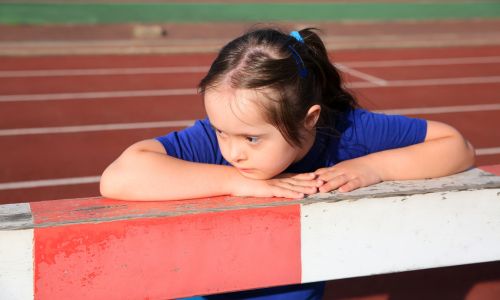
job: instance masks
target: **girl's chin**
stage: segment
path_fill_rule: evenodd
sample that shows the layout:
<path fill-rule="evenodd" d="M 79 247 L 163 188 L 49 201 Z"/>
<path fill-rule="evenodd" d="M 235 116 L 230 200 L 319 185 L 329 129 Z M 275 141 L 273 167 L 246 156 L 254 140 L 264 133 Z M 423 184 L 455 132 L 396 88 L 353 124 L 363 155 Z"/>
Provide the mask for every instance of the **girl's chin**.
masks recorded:
<path fill-rule="evenodd" d="M 238 169 L 241 175 L 247 178 L 261 180 L 265 180 L 273 178 L 274 176 L 266 174 L 254 169 L 250 170 L 246 170 Z"/>

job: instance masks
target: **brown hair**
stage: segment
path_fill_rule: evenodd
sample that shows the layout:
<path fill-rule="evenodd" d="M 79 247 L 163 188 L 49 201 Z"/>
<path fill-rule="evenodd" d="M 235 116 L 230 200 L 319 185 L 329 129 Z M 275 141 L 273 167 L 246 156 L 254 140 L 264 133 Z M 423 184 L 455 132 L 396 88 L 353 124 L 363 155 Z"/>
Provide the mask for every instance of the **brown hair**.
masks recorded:
<path fill-rule="evenodd" d="M 223 47 L 212 64 L 209 71 L 199 84 L 199 90 L 202 94 L 208 89 L 224 82 L 229 83 L 232 88 L 249 89 L 258 89 L 269 88 L 277 94 L 277 98 L 267 95 L 269 100 L 259 104 L 264 108 L 266 120 L 278 129 L 290 145 L 300 147 L 302 143 L 302 125 L 309 108 L 318 103 L 321 107 L 321 112 L 317 127 L 326 127 L 335 131 L 336 122 L 340 115 L 358 106 L 356 99 L 344 87 L 339 72 L 329 60 L 325 46 L 319 36 L 315 33 L 313 28 L 307 28 L 299 31 L 303 42 L 276 29 L 260 29 L 249 32 L 233 40 Z M 300 73 L 305 67 L 307 74 Z"/>

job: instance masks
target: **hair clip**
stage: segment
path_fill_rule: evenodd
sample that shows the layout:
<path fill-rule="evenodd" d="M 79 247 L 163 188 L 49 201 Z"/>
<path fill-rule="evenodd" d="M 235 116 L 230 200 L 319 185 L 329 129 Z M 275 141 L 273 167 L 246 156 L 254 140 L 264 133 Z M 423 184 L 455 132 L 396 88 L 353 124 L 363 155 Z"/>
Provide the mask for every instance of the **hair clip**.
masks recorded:
<path fill-rule="evenodd" d="M 303 44 L 304 44 L 304 41 L 302 37 L 298 31 L 292 31 L 291 33 L 290 31 L 290 36 L 294 37 L 297 41 Z"/>

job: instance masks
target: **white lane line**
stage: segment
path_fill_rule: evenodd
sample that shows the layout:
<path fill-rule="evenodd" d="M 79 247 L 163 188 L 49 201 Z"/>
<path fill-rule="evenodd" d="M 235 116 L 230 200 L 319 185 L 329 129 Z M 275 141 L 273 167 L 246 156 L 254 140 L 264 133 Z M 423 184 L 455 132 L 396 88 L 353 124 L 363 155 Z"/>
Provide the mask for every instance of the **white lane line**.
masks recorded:
<path fill-rule="evenodd" d="M 0 95 L 0 102 L 44 101 L 63 100 L 97 99 L 112 98 L 148 97 L 167 96 L 171 96 L 194 95 L 198 94 L 197 89 L 194 88 L 190 89 L 173 89 L 151 90 L 135 90 L 125 91 L 66 93 L 42 94 L 8 95 Z M 500 83 L 500 76 L 486 76 L 484 77 L 472 77 L 450 78 L 421 79 L 413 80 L 401 80 L 385 81 L 386 85 L 381 85 L 382 82 L 373 83 L 373 81 L 367 82 L 353 82 L 345 84 L 349 88 L 359 89 L 368 88 L 393 87 L 449 85 L 483 84 L 488 83 Z"/>
<path fill-rule="evenodd" d="M 389 86 L 397 87 L 416 86 L 422 86 L 445 85 L 452 85 L 471 84 L 494 83 L 500 82 L 500 76 L 482 76 L 480 77 L 468 77 L 446 78 L 423 79 L 409 80 L 397 80 L 389 81 Z"/>
<path fill-rule="evenodd" d="M 91 76 L 114 75 L 154 74 L 198 73 L 204 73 L 209 70 L 209 66 L 178 66 L 174 67 L 120 68 L 86 69 L 66 69 L 44 70 L 0 70 L 0 78 L 33 77 L 64 76 Z M 487 56 L 483 57 L 468 57 L 446 58 L 413 59 L 401 60 L 360 61 L 351 61 L 335 63 L 336 67 L 340 65 L 351 68 L 362 67 L 395 67 L 414 66 L 437 65 L 481 64 L 500 63 L 500 56 Z"/>
<path fill-rule="evenodd" d="M 500 154 L 500 147 L 494 147 L 492 148 L 486 148 L 476 149 L 476 155 L 478 156 L 487 155 L 491 155 Z"/>
<path fill-rule="evenodd" d="M 6 190 L 21 189 L 43 187 L 57 186 L 74 185 L 94 183 L 98 183 L 100 180 L 100 176 L 88 176 L 86 177 L 74 177 L 53 179 L 35 180 L 26 181 L 8 182 L 0 183 L 0 190 Z M 476 156 L 491 155 L 500 154 L 500 147 L 494 147 L 492 148 L 481 148 L 475 150 Z"/>
<path fill-rule="evenodd" d="M 447 58 L 440 58 L 418 59 L 396 60 L 367 61 L 357 61 L 343 62 L 341 63 L 350 67 L 396 67 L 419 66 L 449 65 L 476 64 L 489 64 L 500 63 L 500 56 L 488 56 L 486 57 L 469 57 Z"/>
<path fill-rule="evenodd" d="M 4 129 L 0 130 L 0 136 L 14 136 L 27 135 L 48 134 L 71 133 L 86 132 L 105 131 L 124 130 L 141 129 L 160 128 L 183 127 L 192 126 L 196 120 L 180 120 L 178 121 L 148 122 L 138 123 L 129 123 L 107 124 L 87 125 L 75 126 L 53 127 L 26 128 L 8 129 Z"/>
<path fill-rule="evenodd" d="M 197 89 L 164 89 L 160 90 L 139 90 L 121 91 L 99 92 L 62 93 L 44 94 L 7 95 L 0 95 L 0 102 L 12 102 L 35 101 L 71 100 L 86 99 L 118 98 L 127 97 L 146 97 L 169 96 L 194 95 L 198 94 Z"/>
<path fill-rule="evenodd" d="M 366 88 L 397 87 L 431 86 L 442 85 L 460 85 L 475 84 L 500 83 L 500 76 L 482 76 L 480 77 L 468 77 L 446 78 L 421 79 L 403 80 L 387 80 L 387 85 L 383 86 L 369 82 L 353 82 L 345 85 L 349 88 L 361 89 Z"/>
<path fill-rule="evenodd" d="M 354 69 L 343 64 L 336 64 L 337 68 L 342 71 L 351 75 L 367 81 L 376 85 L 385 86 L 387 85 L 387 81 L 381 78 L 377 77 L 371 75 Z"/>
<path fill-rule="evenodd" d="M 143 129 L 158 128 L 187 127 L 193 125 L 196 120 L 179 120 L 177 121 L 149 122 L 126 123 L 108 124 L 85 125 L 75 126 L 47 127 L 27 128 L 4 129 L 0 129 L 0 136 L 15 136 L 26 135 L 49 134 L 67 133 L 90 132 L 103 131 L 124 130 Z M 375 112 L 389 114 L 414 115 L 415 114 L 434 114 L 447 113 L 466 112 L 483 111 L 500 110 L 500 104 L 481 104 L 477 105 L 449 106 L 416 108 L 389 109 L 383 110 L 372 110 Z"/>
<path fill-rule="evenodd" d="M 87 177 L 78 177 L 55 179 L 38 180 L 24 181 L 12 182 L 0 183 L 0 190 L 24 189 L 28 188 L 47 187 L 52 186 L 77 185 L 81 184 L 96 183 L 100 181 L 100 176 L 89 176 Z"/>
<path fill-rule="evenodd" d="M 434 114 L 449 113 L 464 112 L 483 111 L 500 110 L 500 103 L 498 104 L 485 104 L 473 105 L 451 106 L 430 107 L 414 108 L 388 109 L 384 110 L 372 110 L 376 112 L 388 114 L 411 115 L 418 114 Z"/>
<path fill-rule="evenodd" d="M 67 69 L 45 70 L 22 70 L 0 71 L 0 78 L 36 77 L 63 76 L 91 76 L 114 75 L 128 75 L 151 74 L 169 74 L 192 73 L 204 73 L 209 70 L 209 66 L 180 66 L 178 67 L 161 67 L 139 68 L 118 68 L 96 69 Z"/>

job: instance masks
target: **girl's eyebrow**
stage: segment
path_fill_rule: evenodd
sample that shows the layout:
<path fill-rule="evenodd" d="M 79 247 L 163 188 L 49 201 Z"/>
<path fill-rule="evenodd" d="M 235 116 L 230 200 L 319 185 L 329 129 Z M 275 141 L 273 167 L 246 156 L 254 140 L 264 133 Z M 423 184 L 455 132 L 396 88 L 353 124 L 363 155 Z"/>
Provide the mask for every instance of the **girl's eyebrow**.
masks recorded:
<path fill-rule="evenodd" d="M 261 137 L 266 135 L 264 134 L 255 134 L 240 132 L 242 133 L 237 133 L 232 135 L 247 137 Z M 225 132 L 215 127 L 212 123 L 211 126 L 214 130 L 222 132 Z"/>

